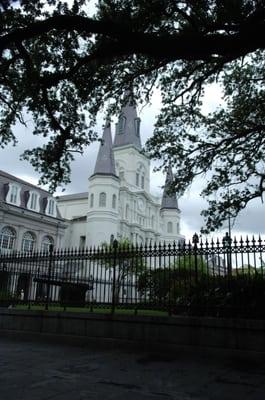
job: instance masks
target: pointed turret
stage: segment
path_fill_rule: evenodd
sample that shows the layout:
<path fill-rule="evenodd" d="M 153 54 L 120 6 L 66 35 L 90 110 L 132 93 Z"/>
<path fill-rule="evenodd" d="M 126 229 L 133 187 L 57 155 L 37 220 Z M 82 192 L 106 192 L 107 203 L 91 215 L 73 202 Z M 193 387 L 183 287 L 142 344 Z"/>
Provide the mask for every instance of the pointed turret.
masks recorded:
<path fill-rule="evenodd" d="M 98 174 L 105 175 L 116 175 L 115 170 L 115 165 L 113 152 L 112 145 L 112 141 L 110 121 L 108 120 L 107 119 L 103 133 L 101 146 L 100 144 L 93 176 L 94 175 Z"/>
<path fill-rule="evenodd" d="M 178 209 L 178 202 L 176 196 L 176 194 L 171 192 L 170 187 L 170 186 L 173 181 L 173 175 L 171 166 L 169 166 L 167 171 L 166 180 L 165 184 L 164 189 L 161 206 L 161 210 L 164 209 Z"/>
<path fill-rule="evenodd" d="M 136 105 L 134 100 L 133 95 L 131 90 L 127 90 L 124 96 L 125 104 L 122 108 L 121 113 L 119 117 L 118 123 L 116 125 L 116 131 L 114 143 L 114 147 L 118 147 L 128 145 L 134 145 L 137 149 L 141 150 L 140 127 L 140 118 L 137 117 Z"/>

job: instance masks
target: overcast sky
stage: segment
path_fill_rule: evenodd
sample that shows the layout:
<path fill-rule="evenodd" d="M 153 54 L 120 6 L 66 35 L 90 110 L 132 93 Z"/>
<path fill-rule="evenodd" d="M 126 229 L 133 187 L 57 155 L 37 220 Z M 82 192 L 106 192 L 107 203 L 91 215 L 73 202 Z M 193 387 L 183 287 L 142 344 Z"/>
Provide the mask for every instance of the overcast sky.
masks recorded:
<path fill-rule="evenodd" d="M 28 162 L 19 160 L 20 154 L 26 149 L 39 145 L 39 138 L 35 137 L 31 134 L 32 130 L 32 122 L 28 118 L 28 127 L 17 125 L 14 130 L 19 141 L 18 145 L 14 147 L 10 145 L 4 149 L 0 149 L 0 169 L 4 170 L 12 174 L 37 185 L 39 176 Z M 182 232 L 186 237 L 191 238 L 194 232 L 198 232 L 203 223 L 200 213 L 202 209 L 206 206 L 206 202 L 199 195 L 203 181 L 197 180 L 189 191 L 179 201 L 179 205 L 181 212 L 181 228 Z M 88 191 L 88 178 L 93 172 L 99 143 L 95 143 L 86 149 L 83 156 L 78 155 L 72 165 L 71 183 L 66 186 L 64 194 Z M 246 234 L 264 234 L 264 217 L 265 207 L 260 200 L 255 200 L 241 213 L 233 227 L 233 235 Z M 160 99 L 158 94 L 153 97 L 152 105 L 144 107 L 139 113 L 141 120 L 141 136 L 143 144 L 152 134 L 155 118 L 160 106 Z M 151 171 L 151 192 L 156 195 L 161 195 L 165 178 L 162 173 L 155 173 Z M 207 94 L 206 109 L 210 110 L 214 108 L 220 100 L 219 88 L 214 86 L 209 88 Z M 100 135 L 102 131 L 102 120 L 98 122 L 97 130 Z M 215 235 L 222 236 L 227 227 L 223 230 L 217 231 Z M 112 132 L 114 135 L 114 125 L 115 119 L 113 119 L 112 128 Z M 60 188 L 57 194 L 62 194 Z"/>

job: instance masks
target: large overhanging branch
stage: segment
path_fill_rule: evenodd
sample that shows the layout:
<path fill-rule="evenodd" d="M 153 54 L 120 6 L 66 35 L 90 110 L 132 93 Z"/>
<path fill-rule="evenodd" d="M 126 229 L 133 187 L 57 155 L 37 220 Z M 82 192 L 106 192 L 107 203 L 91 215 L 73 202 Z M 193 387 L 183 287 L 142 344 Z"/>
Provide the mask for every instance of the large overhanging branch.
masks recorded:
<path fill-rule="evenodd" d="M 224 33 L 200 34 L 198 32 L 190 33 L 177 32 L 172 34 L 168 34 L 146 33 L 133 31 L 126 25 L 107 20 L 95 20 L 80 16 L 74 16 L 60 15 L 30 24 L 25 28 L 16 29 L 0 38 L 0 53 L 9 48 L 17 41 L 25 41 L 47 33 L 53 30 L 62 31 L 76 31 L 83 35 L 101 34 L 116 41 L 123 49 L 123 55 L 133 54 L 143 54 L 157 58 L 167 58 L 172 61 L 180 59 L 193 60 L 199 60 L 214 56 L 222 56 L 234 58 L 247 54 L 256 50 L 265 48 L 265 19 L 260 19 L 259 22 L 244 24 L 238 32 L 231 35 Z"/>

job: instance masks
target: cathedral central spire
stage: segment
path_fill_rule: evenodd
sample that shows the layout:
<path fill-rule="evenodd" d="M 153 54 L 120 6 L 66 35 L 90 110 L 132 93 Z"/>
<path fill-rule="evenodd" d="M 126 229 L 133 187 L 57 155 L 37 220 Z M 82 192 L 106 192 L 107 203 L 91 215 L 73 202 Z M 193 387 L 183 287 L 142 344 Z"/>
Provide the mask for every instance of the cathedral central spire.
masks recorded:
<path fill-rule="evenodd" d="M 116 175 L 115 170 L 115 165 L 113 152 L 112 145 L 112 141 L 110 121 L 108 120 L 107 119 L 103 133 L 102 140 L 98 153 L 95 167 L 93 175 L 97 174 L 112 175 Z"/>
<path fill-rule="evenodd" d="M 137 117 L 136 105 L 133 98 L 133 94 L 131 90 L 126 90 L 124 96 L 124 105 L 122 108 L 121 113 L 119 117 L 118 123 L 116 125 L 116 131 L 114 143 L 114 147 L 118 147 L 128 145 L 133 145 L 141 151 L 140 124 L 140 118 Z"/>

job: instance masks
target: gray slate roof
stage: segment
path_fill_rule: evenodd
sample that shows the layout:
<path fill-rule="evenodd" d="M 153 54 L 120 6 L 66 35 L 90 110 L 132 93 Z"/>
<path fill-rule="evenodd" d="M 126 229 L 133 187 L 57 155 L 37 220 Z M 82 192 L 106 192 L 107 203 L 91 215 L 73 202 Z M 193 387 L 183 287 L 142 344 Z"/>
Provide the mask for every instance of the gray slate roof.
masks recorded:
<path fill-rule="evenodd" d="M 80 193 L 70 194 L 67 195 L 57 196 L 56 199 L 58 202 L 63 201 L 68 201 L 82 199 L 87 199 L 88 197 L 88 192 L 84 192 Z"/>
<path fill-rule="evenodd" d="M 112 141 L 110 121 L 107 121 L 104 129 L 102 138 L 102 142 L 100 145 L 95 166 L 94 173 L 93 175 L 98 174 L 108 175 L 112 175 L 116 176 L 115 169 L 115 164 L 113 151 L 112 146 Z"/>
<path fill-rule="evenodd" d="M 118 147 L 133 144 L 136 148 L 141 149 L 140 126 L 140 118 L 137 117 L 136 105 L 132 95 L 131 91 L 127 90 L 124 96 L 125 100 L 125 104 L 122 109 L 120 114 L 118 123 L 116 125 L 116 130 L 114 142 L 114 147 Z"/>
<path fill-rule="evenodd" d="M 164 189 L 161 206 L 161 209 L 178 209 L 178 202 L 176 196 L 176 194 L 169 191 L 170 185 L 173 181 L 173 175 L 171 166 L 169 166 L 167 171 L 166 180 L 165 184 Z"/>
<path fill-rule="evenodd" d="M 39 199 L 40 203 L 40 209 L 39 213 L 44 214 L 47 203 L 48 198 L 53 197 L 51 193 L 37 186 L 27 182 L 21 179 L 2 170 L 0 170 L 0 202 L 7 204 L 5 201 L 8 190 L 8 183 L 17 183 L 21 187 L 20 196 L 20 208 L 27 209 L 27 203 L 29 196 L 29 191 L 32 190 L 36 191 L 40 195 Z M 57 207 L 57 213 L 56 218 L 61 219 L 61 215 Z M 14 205 L 8 204 L 8 206 L 17 207 Z"/>

